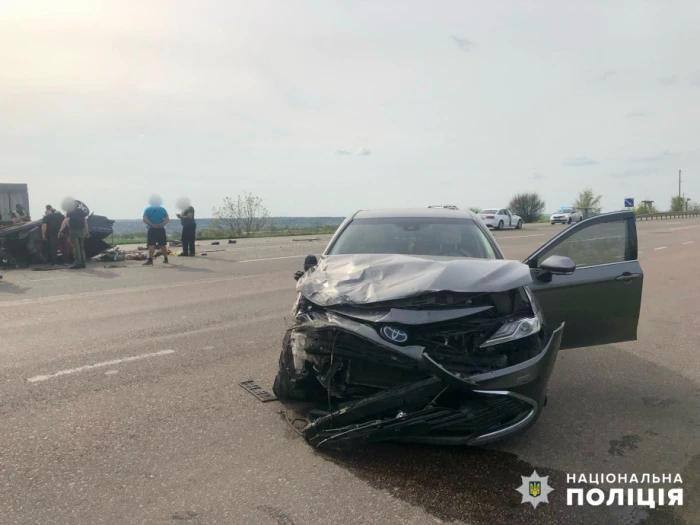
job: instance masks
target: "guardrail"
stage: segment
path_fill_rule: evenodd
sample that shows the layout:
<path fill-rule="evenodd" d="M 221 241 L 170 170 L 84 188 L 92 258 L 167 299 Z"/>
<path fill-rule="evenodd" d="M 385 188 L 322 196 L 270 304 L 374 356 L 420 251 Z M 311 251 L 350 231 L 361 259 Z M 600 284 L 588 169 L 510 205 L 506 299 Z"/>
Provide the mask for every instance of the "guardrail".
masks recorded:
<path fill-rule="evenodd" d="M 700 212 L 662 212 L 664 213 L 644 214 L 636 214 L 636 221 L 647 220 L 659 220 L 681 218 L 687 218 L 700 217 Z"/>

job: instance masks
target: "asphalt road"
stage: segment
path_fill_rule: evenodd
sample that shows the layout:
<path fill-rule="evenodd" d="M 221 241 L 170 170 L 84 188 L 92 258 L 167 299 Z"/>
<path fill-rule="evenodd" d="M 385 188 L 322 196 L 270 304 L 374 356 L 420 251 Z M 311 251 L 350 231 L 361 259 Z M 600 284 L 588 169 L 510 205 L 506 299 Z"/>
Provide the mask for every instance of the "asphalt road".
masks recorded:
<path fill-rule="evenodd" d="M 237 385 L 250 377 L 271 388 L 285 322 L 295 295 L 292 275 L 307 253 L 320 253 L 327 238 L 295 241 L 289 238 L 244 240 L 235 245 L 199 246 L 212 251 L 204 258 L 173 258 L 170 266 L 141 267 L 138 263 L 94 263 L 85 272 L 9 270 L 0 286 L 0 523 L 433 523 L 700 523 L 700 363 L 697 340 L 700 329 L 700 220 L 639 223 L 640 258 L 645 274 L 643 306 L 637 342 L 561 352 L 550 384 L 549 403 L 537 424 L 523 435 L 485 448 L 445 448 L 387 444 L 344 454 L 322 454 L 312 450 L 285 420 L 281 402 L 261 403 Z M 683 508 L 647 510 L 621 507 L 566 507 L 563 488 L 566 473 L 682 473 L 686 500 Z M 563 227 L 536 224 L 519 231 L 495 232 L 508 258 L 522 258 Z M 534 510 L 522 504 L 515 488 L 534 469 L 551 479 L 550 503 Z"/>

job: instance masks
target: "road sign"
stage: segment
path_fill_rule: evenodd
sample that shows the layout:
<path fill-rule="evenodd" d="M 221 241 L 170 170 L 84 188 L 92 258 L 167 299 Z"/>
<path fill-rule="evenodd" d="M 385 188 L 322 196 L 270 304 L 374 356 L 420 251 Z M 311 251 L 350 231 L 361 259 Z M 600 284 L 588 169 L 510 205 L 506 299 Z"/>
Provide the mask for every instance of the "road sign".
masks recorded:
<path fill-rule="evenodd" d="M 634 198 L 625 198 L 624 201 L 624 207 L 634 207 Z"/>

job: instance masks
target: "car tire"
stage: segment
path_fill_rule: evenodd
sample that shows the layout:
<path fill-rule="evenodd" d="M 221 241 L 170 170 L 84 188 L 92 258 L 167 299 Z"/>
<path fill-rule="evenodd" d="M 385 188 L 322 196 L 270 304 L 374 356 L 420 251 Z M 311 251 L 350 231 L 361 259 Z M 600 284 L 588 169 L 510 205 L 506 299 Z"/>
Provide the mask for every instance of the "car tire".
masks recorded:
<path fill-rule="evenodd" d="M 290 342 L 290 331 L 285 334 L 283 341 L 283 348 L 279 360 L 279 368 L 273 384 L 273 391 L 277 398 L 281 399 L 301 401 L 307 401 L 315 399 L 322 399 L 325 394 L 320 384 L 309 374 L 299 374 L 294 372 L 294 362 Z"/>
<path fill-rule="evenodd" d="M 550 224 L 553 225 L 556 223 L 553 221 L 551 221 Z"/>
<path fill-rule="evenodd" d="M 567 221 L 567 224 L 571 224 L 572 223 L 572 219 L 570 216 Z"/>
<path fill-rule="evenodd" d="M 516 229 L 518 229 L 518 230 L 522 229 L 523 225 L 523 224 L 522 220 L 519 220 L 517 224 Z"/>
<path fill-rule="evenodd" d="M 502 220 L 500 221 L 499 222 L 497 226 L 497 230 L 502 230 L 504 225 L 503 221 Z"/>

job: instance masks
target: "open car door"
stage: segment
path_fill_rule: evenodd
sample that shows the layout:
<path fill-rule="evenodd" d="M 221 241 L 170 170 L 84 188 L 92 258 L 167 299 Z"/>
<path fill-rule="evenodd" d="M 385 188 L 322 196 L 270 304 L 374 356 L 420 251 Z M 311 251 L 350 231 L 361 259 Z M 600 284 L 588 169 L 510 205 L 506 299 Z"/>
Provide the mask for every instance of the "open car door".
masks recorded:
<path fill-rule="evenodd" d="M 637 259 L 637 240 L 635 216 L 632 212 L 624 211 L 600 215 L 577 223 L 566 229 L 542 246 L 525 260 L 533 274 L 532 290 L 540 303 L 547 324 L 551 327 L 559 326 L 561 322 L 566 322 L 560 348 L 584 347 L 624 341 L 635 340 L 640 310 L 643 279 L 642 269 Z M 554 275 L 542 270 L 540 266 L 547 258 L 554 255 L 570 257 L 576 264 L 576 269 L 568 275 Z"/>

